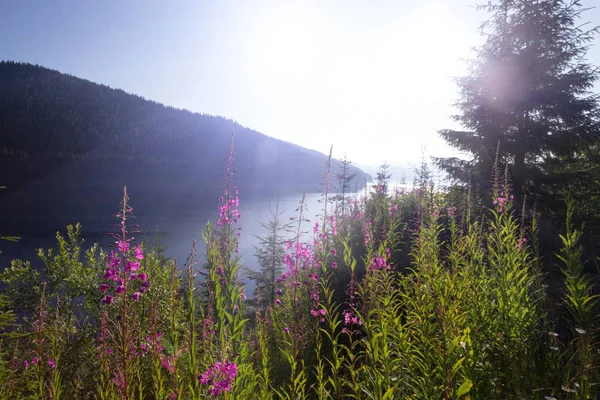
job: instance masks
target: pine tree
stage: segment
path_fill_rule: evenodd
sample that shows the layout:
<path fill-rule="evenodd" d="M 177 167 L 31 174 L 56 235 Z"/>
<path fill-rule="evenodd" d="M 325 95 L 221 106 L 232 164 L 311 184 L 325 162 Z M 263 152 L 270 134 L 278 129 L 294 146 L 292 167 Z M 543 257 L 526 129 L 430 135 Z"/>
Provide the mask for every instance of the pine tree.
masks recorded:
<path fill-rule="evenodd" d="M 379 168 L 378 172 L 376 174 L 375 183 L 374 187 L 377 193 L 380 193 L 387 196 L 389 188 L 389 182 L 392 176 L 392 174 L 388 172 L 389 168 L 389 164 L 385 161 Z"/>
<path fill-rule="evenodd" d="M 344 157 L 341 161 L 341 168 L 340 172 L 334 175 L 334 176 L 338 183 L 338 188 L 337 186 L 338 194 L 334 197 L 339 211 L 343 216 L 347 207 L 346 200 L 347 195 L 351 192 L 351 183 L 358 173 L 349 173 L 350 169 L 351 161 L 348 160 L 345 154 Z"/>
<path fill-rule="evenodd" d="M 600 138 L 598 122 L 599 113 L 598 96 L 590 92 L 599 75 L 598 70 L 585 61 L 585 55 L 597 29 L 587 29 L 578 21 L 585 9 L 579 0 L 492 0 L 479 8 L 489 11 L 492 17 L 481 26 L 485 41 L 477 50 L 477 57 L 471 64 L 468 75 L 457 80 L 461 96 L 456 105 L 460 113 L 452 118 L 464 127 L 465 131 L 447 129 L 438 132 L 450 145 L 471 155 L 471 159 L 466 161 L 455 158 L 436 159 L 437 164 L 448 172 L 451 178 L 487 189 L 492 179 L 492 170 L 497 148 L 499 148 L 498 169 L 502 170 L 508 165 L 516 197 L 522 200 L 522 190 L 539 195 L 543 186 L 552 185 L 553 168 L 558 162 L 561 166 L 575 159 L 581 151 Z"/>
<path fill-rule="evenodd" d="M 259 245 L 255 247 L 255 256 L 257 257 L 260 267 L 260 271 L 249 271 L 249 279 L 256 281 L 255 295 L 259 298 L 262 309 L 274 305 L 276 297 L 276 280 L 282 271 L 283 259 L 285 252 L 285 244 L 286 240 L 283 234 L 292 226 L 288 223 L 284 223 L 281 218 L 283 212 L 279 211 L 279 202 L 277 201 L 274 211 L 269 204 L 269 210 L 271 214 L 271 219 L 267 224 L 261 223 L 262 226 L 267 232 L 266 236 L 258 237 L 259 241 Z"/>

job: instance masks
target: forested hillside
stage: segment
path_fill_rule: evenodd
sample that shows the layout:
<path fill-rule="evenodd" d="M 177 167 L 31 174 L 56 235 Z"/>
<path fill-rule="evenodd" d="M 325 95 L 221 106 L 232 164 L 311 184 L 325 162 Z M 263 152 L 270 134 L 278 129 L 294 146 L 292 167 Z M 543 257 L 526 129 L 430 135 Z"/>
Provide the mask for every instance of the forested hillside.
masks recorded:
<path fill-rule="evenodd" d="M 173 108 L 130 94 L 42 67 L 24 63 L 0 62 L 0 183 L 9 187 L 4 196 L 12 197 L 12 202 L 28 203 L 31 208 L 40 211 L 55 199 L 62 202 L 76 193 L 93 202 L 101 193 L 117 193 L 125 183 L 141 202 L 161 198 L 186 195 L 190 202 L 199 200 L 203 192 L 213 198 L 212 193 L 218 191 L 222 183 L 223 167 L 232 132 L 235 132 L 237 186 L 242 190 L 271 194 L 317 190 L 328 158 L 323 154 L 269 137 L 224 118 L 199 114 Z M 353 167 L 353 171 L 360 174 L 355 181 L 360 185 L 365 179 L 361 171 Z M 46 197 L 44 204 L 39 203 L 40 192 Z M 334 159 L 332 168 L 337 169 L 340 163 Z"/>

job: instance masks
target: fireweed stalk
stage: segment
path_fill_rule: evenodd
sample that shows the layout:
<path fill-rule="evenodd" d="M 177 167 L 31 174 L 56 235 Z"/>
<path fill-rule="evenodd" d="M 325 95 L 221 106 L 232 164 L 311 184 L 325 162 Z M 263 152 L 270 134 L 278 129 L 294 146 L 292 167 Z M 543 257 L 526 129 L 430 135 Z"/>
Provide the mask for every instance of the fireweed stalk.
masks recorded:
<path fill-rule="evenodd" d="M 47 306 L 45 294 L 46 290 L 46 283 L 44 283 L 42 287 L 37 318 L 33 323 L 35 331 L 35 339 L 33 339 L 34 349 L 32 353 L 32 358 L 29 363 L 35 370 L 37 381 L 36 394 L 38 399 L 42 399 L 46 397 L 46 387 L 45 383 L 47 370 L 49 359 L 47 355 L 47 338 L 45 337 L 47 314 Z"/>
<path fill-rule="evenodd" d="M 293 219 L 296 225 L 295 240 L 286 242 L 286 253 L 283 260 L 288 272 L 283 272 L 280 277 L 275 281 L 283 286 L 278 292 L 280 297 L 276 299 L 274 309 L 274 320 L 284 333 L 282 351 L 286 357 L 290 372 L 289 384 L 283 392 L 277 393 L 283 398 L 299 398 L 304 399 L 307 395 L 306 390 L 307 374 L 305 370 L 305 360 L 302 353 L 309 338 L 309 320 L 307 315 L 310 308 L 310 303 L 318 299 L 318 294 L 310 292 L 309 285 L 316 286 L 317 276 L 313 275 L 311 249 L 307 244 L 301 242 L 302 232 L 302 223 L 307 221 L 304 216 L 306 209 L 306 197 L 304 194 L 297 209 L 298 216 Z"/>
<path fill-rule="evenodd" d="M 188 388 L 190 394 L 192 398 L 197 398 L 200 392 L 199 383 L 197 379 L 199 375 L 199 366 L 196 347 L 197 331 L 196 321 L 198 300 L 196 296 L 196 276 L 194 269 L 199 263 L 197 256 L 197 241 L 193 240 L 191 251 L 186 261 L 185 268 L 187 272 L 186 281 L 187 285 L 186 290 L 187 323 L 189 332 L 187 345 L 188 349 L 187 354 Z"/>
<path fill-rule="evenodd" d="M 214 231 L 211 223 L 207 224 L 207 230 L 203 235 L 207 248 L 206 254 L 208 266 L 209 309 L 214 313 L 214 321 L 206 321 L 215 325 L 216 340 L 205 372 L 198 377 L 200 384 L 206 388 L 209 396 L 216 397 L 223 393 L 227 398 L 230 393 L 233 398 L 250 398 L 256 383 L 250 360 L 250 353 L 245 336 L 245 325 L 247 321 L 243 315 L 244 287 L 240 284 L 238 276 L 239 264 L 239 246 L 240 228 L 235 226 L 240 220 L 238 191 L 232 184 L 233 175 L 234 135 L 232 134 L 226 165 L 226 184 L 222 196 L 219 200 L 219 216 Z M 206 325 L 204 329 L 212 329 Z"/>
<path fill-rule="evenodd" d="M 365 223 L 363 232 L 366 251 L 366 255 L 363 260 L 365 266 L 364 277 L 359 285 L 354 278 L 351 279 L 349 291 L 356 293 L 362 305 L 358 311 L 354 306 L 354 294 L 350 296 L 351 307 L 344 316 L 344 321 L 349 331 L 351 341 L 355 329 L 364 332 L 359 345 L 361 350 L 360 355 L 365 362 L 367 367 L 364 371 L 369 377 L 368 384 L 361 384 L 361 391 L 375 398 L 383 398 L 395 392 L 398 381 L 398 374 L 394 373 L 395 365 L 398 359 L 403 356 L 395 347 L 395 342 L 391 340 L 395 331 L 401 332 L 393 326 L 399 322 L 396 318 L 399 299 L 394 283 L 394 275 L 390 261 L 391 255 L 398 243 L 398 237 L 397 232 L 400 228 L 396 202 L 391 204 L 387 201 L 380 200 L 378 207 L 388 207 L 377 211 L 375 217 L 380 221 L 375 224 L 381 224 L 383 231 L 373 231 L 373 223 Z M 351 256 L 347 256 L 345 262 L 352 264 Z M 354 270 L 350 273 L 354 277 Z M 397 340 L 403 339 L 399 336 Z"/>
<path fill-rule="evenodd" d="M 341 398 L 343 394 L 343 381 L 341 377 L 341 369 L 344 362 L 343 348 L 339 343 L 341 321 L 339 315 L 340 306 L 334 300 L 334 292 L 333 288 L 335 273 L 337 266 L 336 258 L 335 239 L 337 235 L 336 214 L 328 215 L 331 160 L 331 149 L 330 149 L 324 181 L 323 206 L 323 214 L 321 232 L 313 240 L 313 262 L 316 267 L 320 267 L 320 276 L 318 288 L 322 292 L 321 300 L 311 312 L 321 325 L 316 335 L 317 361 L 315 372 L 317 382 L 316 389 L 316 395 L 320 398 Z M 314 229 L 315 236 L 319 231 L 317 223 Z M 330 350 L 325 354 L 324 344 Z M 329 369 L 328 375 L 324 372 Z"/>
<path fill-rule="evenodd" d="M 139 354 L 136 348 L 138 325 L 134 306 L 150 285 L 146 273 L 140 273 L 140 261 L 144 259 L 144 253 L 142 247 L 138 244 L 134 249 L 131 244 L 134 239 L 128 230 L 127 220 L 133 217 L 133 210 L 128 203 L 127 188 L 124 186 L 121 210 L 117 216 L 120 220 L 118 226 L 121 232 L 110 235 L 116 239 L 117 254 L 113 249 L 107 258 L 108 265 L 104 275 L 105 282 L 100 285 L 99 290 L 105 294 L 101 301 L 106 307 L 113 307 L 118 310 L 116 320 L 110 317 L 109 311 L 108 325 L 109 337 L 112 341 L 113 347 L 103 357 L 114 355 L 115 362 L 112 380 L 113 386 L 122 398 L 126 400 L 134 398 L 136 386 L 132 379 L 137 375 L 135 370 L 136 358 Z"/>

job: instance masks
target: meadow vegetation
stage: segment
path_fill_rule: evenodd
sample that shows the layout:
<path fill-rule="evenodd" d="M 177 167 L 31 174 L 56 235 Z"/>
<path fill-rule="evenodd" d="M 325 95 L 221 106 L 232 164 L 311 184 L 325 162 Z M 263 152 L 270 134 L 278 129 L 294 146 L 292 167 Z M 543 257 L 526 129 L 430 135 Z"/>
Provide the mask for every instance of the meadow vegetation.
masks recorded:
<path fill-rule="evenodd" d="M 454 181 L 446 188 L 434 184 L 428 165 L 424 163 L 411 190 L 393 190 L 385 163 L 376 177 L 373 189 L 358 197 L 350 193 L 355 172 L 346 158 L 333 171 L 331 155 L 323 168 L 320 220 L 308 221 L 305 197 L 301 197 L 294 220 L 285 222 L 276 206 L 255 252 L 261 267 L 249 275 L 258 288 L 248 299 L 243 280 L 244 265 L 239 255 L 241 194 L 234 186 L 233 137 L 227 157 L 224 191 L 217 202 L 218 218 L 207 224 L 203 235 L 204 257 L 198 259 L 197 242 L 191 243 L 190 256 L 183 266 L 165 256 L 160 246 L 139 240 L 132 204 L 125 187 L 111 233 L 112 247 L 83 244 L 80 225 L 68 226 L 52 249 L 38 250 L 41 269 L 33 268 L 30 260 L 14 260 L 0 274 L 0 398 L 11 399 L 447 399 L 597 399 L 600 374 L 596 256 L 600 210 L 598 170 L 600 134 L 598 96 L 590 91 L 600 71 L 584 61 L 585 52 L 596 29 L 586 30 L 576 22 L 584 10 L 579 1 L 497 0 L 483 6 L 493 15 L 485 25 L 487 36 L 467 77 L 460 79 L 459 121 L 468 131 L 446 130 L 439 132 L 451 145 L 471 156 L 470 160 L 451 158 L 436 160 Z"/>

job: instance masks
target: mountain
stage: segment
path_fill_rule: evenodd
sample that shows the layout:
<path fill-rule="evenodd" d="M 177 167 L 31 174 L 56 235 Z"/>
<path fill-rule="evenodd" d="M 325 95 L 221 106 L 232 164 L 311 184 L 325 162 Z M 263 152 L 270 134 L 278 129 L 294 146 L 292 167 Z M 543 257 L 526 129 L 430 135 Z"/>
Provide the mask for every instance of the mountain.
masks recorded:
<path fill-rule="evenodd" d="M 137 205 L 147 210 L 193 204 L 206 198 L 215 199 L 223 185 L 223 170 L 232 133 L 235 132 L 235 184 L 242 193 L 267 195 L 318 191 L 326 168 L 327 155 L 270 137 L 242 126 L 232 120 L 173 108 L 118 90 L 36 65 L 6 61 L 0 63 L 0 183 L 10 189 L 1 192 L 0 209 L 9 210 L 18 207 L 29 214 L 40 215 L 55 211 L 56 205 L 82 208 L 82 212 L 102 206 L 109 200 L 113 211 L 123 185 L 127 185 Z M 354 166 L 352 171 L 358 174 L 357 182 L 364 182 L 364 173 Z M 332 160 L 332 171 L 337 171 L 341 165 L 338 160 Z"/>

